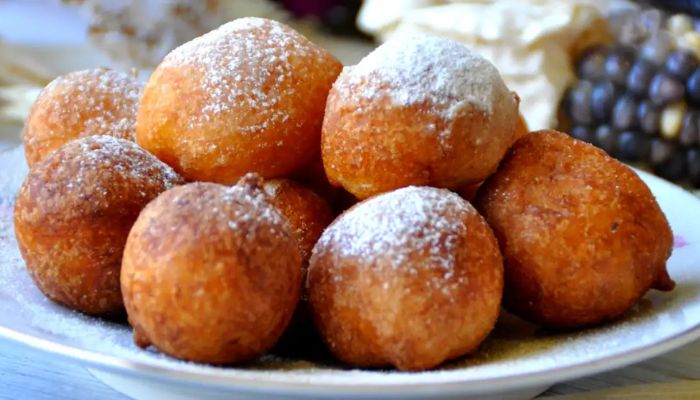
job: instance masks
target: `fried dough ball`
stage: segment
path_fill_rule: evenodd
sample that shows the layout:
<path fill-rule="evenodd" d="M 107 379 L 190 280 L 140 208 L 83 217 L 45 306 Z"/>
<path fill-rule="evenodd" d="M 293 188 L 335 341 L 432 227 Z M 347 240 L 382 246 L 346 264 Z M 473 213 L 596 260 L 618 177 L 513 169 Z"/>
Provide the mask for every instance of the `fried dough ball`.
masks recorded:
<path fill-rule="evenodd" d="M 320 154 L 316 159 L 295 173 L 292 178 L 300 182 L 311 189 L 316 193 L 322 196 L 330 205 L 334 215 L 338 215 L 359 201 L 354 196 L 341 187 L 333 186 L 329 181 L 326 174 Z"/>
<path fill-rule="evenodd" d="M 174 49 L 155 70 L 146 86 L 138 112 L 136 134 L 138 143 L 174 168 L 189 180 L 209 181 L 227 184 L 233 183 L 247 172 L 256 172 L 266 178 L 285 177 L 318 156 L 322 121 L 327 94 L 342 66 L 333 56 L 292 29 L 278 22 L 259 18 L 241 18 Z"/>
<path fill-rule="evenodd" d="M 311 190 L 296 182 L 286 179 L 267 180 L 262 187 L 268 196 L 270 201 L 287 221 L 290 229 L 297 240 L 299 249 L 302 259 L 302 263 L 306 268 L 313 248 L 323 231 L 332 221 L 334 216 L 327 202 Z"/>
<path fill-rule="evenodd" d="M 263 187 L 270 201 L 287 221 L 288 226 L 297 240 L 298 245 L 302 260 L 302 283 L 305 279 L 308 262 L 313 248 L 324 230 L 334 220 L 334 214 L 326 201 L 314 192 L 300 184 L 288 179 L 277 179 L 264 182 Z M 308 309 L 306 302 L 306 294 L 302 287 L 301 300 L 287 329 L 276 347 L 279 351 L 296 354 L 302 353 L 310 347 L 314 347 L 318 341 Z"/>
<path fill-rule="evenodd" d="M 130 229 L 143 207 L 160 193 L 184 181 L 172 169 L 130 141 L 108 136 L 90 136 L 70 142 L 50 154 L 31 169 L 17 196 L 14 217 L 16 235 L 20 250 L 31 276 L 41 291 L 50 299 L 74 309 L 92 315 L 115 315 L 124 313 L 119 281 L 122 253 Z"/>
<path fill-rule="evenodd" d="M 317 328 L 332 353 L 341 360 L 354 366 L 377 367 L 392 365 L 403 370 L 417 370 L 428 369 L 475 350 L 493 328 L 499 313 L 503 282 L 503 266 L 496 239 L 487 224 L 471 205 L 457 195 L 446 190 L 424 187 L 408 187 L 377 196 L 360 203 L 344 213 L 325 231 L 314 249 L 310 263 L 307 281 L 309 300 Z"/>
<path fill-rule="evenodd" d="M 30 168 L 52 151 L 72 140 L 82 137 L 96 135 L 107 135 L 134 141 L 136 113 L 142 85 L 134 76 L 107 69 L 90 69 L 70 73 L 56 78 L 44 88 L 35 101 L 25 124 L 24 137 L 25 155 Z"/>
<path fill-rule="evenodd" d="M 666 219 L 650 190 L 634 172 L 599 149 L 555 131 L 543 131 L 527 135 L 516 142 L 496 173 L 485 183 L 479 193 L 476 204 L 496 233 L 505 259 L 505 283 L 504 301 L 506 308 L 522 317 L 551 328 L 576 328 L 596 324 L 619 317 L 641 298 L 648 289 L 671 290 L 674 285 L 665 268 L 665 264 L 672 251 L 672 232 Z"/>
<path fill-rule="evenodd" d="M 132 229 L 125 248 L 121 279 L 124 300 L 130 322 L 134 329 L 134 340 L 141 347 L 153 345 L 166 354 L 185 360 L 216 364 L 238 363 L 254 359 L 271 348 L 284 331 L 298 302 L 301 283 L 301 259 L 297 245 L 282 216 L 268 200 L 257 177 L 248 174 L 238 184 L 229 187 L 211 183 L 191 183 L 164 193 L 146 207 Z"/>
<path fill-rule="evenodd" d="M 326 172 L 331 182 L 341 186 L 360 199 L 408 185 L 426 185 L 453 189 L 483 180 L 494 171 L 509 146 L 515 141 L 519 101 L 516 95 L 508 90 L 495 67 L 460 43 L 444 38 L 424 35 L 418 36 L 398 36 L 383 44 L 353 67 L 345 68 L 336 81 L 329 95 L 323 124 L 322 155 Z"/>

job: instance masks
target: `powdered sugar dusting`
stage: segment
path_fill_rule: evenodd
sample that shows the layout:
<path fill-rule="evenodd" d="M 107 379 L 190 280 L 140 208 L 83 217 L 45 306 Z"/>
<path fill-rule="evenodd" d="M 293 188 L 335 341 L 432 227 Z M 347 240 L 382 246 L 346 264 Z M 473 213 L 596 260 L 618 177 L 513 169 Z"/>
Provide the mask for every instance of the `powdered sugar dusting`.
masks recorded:
<path fill-rule="evenodd" d="M 490 114 L 499 109 L 506 109 L 507 105 L 494 104 L 495 101 L 512 101 L 512 96 L 502 96 L 508 91 L 496 68 L 488 61 L 462 44 L 451 40 L 430 35 L 415 35 L 397 35 L 376 49 L 362 60 L 356 66 L 346 67 L 334 87 L 344 97 L 360 104 L 362 100 L 380 99 L 385 96 L 389 96 L 393 104 L 399 106 L 409 106 L 420 105 L 441 116 L 447 123 L 442 135 L 449 134 L 450 123 L 468 108 Z M 426 131 L 435 130 L 430 127 L 426 127 Z"/>
<path fill-rule="evenodd" d="M 144 205 L 161 192 L 183 182 L 182 178 L 170 167 L 131 141 L 109 136 L 100 135 L 84 137 L 68 143 L 55 151 L 31 170 L 30 175 L 34 179 L 28 179 L 22 187 L 22 194 L 42 203 L 42 213 L 28 213 L 27 217 L 38 218 L 55 213 L 55 217 L 67 222 L 74 217 L 80 217 L 85 215 L 87 207 L 95 212 L 120 208 L 119 204 L 140 204 Z M 32 221 L 39 224 L 43 221 Z"/>
<path fill-rule="evenodd" d="M 344 214 L 324 232 L 313 252 L 333 251 L 340 257 L 355 257 L 366 260 L 382 257 L 390 267 L 399 270 L 408 269 L 408 274 L 417 274 L 416 267 L 442 269 L 442 277 L 448 279 L 454 274 L 455 258 L 460 241 L 467 233 L 467 227 L 464 222 L 465 216 L 475 212 L 472 206 L 455 194 L 446 190 L 424 187 L 407 187 L 372 198 L 356 206 Z M 425 264 L 418 266 L 409 261 L 416 252 L 424 256 Z"/>
<path fill-rule="evenodd" d="M 80 183 L 82 174 L 88 173 L 97 168 L 107 168 L 111 171 L 131 177 L 138 181 L 149 180 L 155 180 L 167 190 L 183 180 L 171 167 L 156 158 L 133 142 L 109 136 L 99 135 L 84 138 L 70 145 L 81 147 L 83 157 L 79 157 L 79 168 L 75 179 Z"/>
<path fill-rule="evenodd" d="M 192 66 L 202 73 L 201 84 L 201 91 L 207 96 L 201 113 L 192 116 L 189 122 L 190 128 L 207 123 L 220 114 L 233 110 L 237 104 L 247 104 L 250 110 L 259 115 L 260 126 L 248 126 L 240 127 L 242 133 L 255 133 L 267 128 L 274 122 L 283 122 L 291 118 L 279 108 L 275 106 L 281 97 L 295 89 L 290 83 L 294 78 L 294 60 L 320 56 L 320 50 L 316 48 L 306 39 L 298 33 L 278 22 L 260 18 L 241 18 L 228 23 L 175 49 L 166 57 L 159 68 L 176 68 L 184 66 Z"/>
<path fill-rule="evenodd" d="M 507 315 L 477 354 L 446 365 L 437 370 L 418 373 L 377 370 L 361 370 L 344 368 L 331 360 L 315 361 L 281 358 L 269 355 L 250 365 L 237 367 L 215 367 L 179 361 L 151 350 L 141 350 L 132 343 L 131 330 L 124 322 L 110 322 L 72 312 L 47 300 L 34 286 L 26 271 L 14 238 L 12 215 L 14 197 L 27 172 L 22 149 L 18 148 L 9 152 L 0 153 L 0 273 L 0 326 L 9 331 L 45 340 L 49 345 L 58 344 L 89 353 L 94 363 L 113 366 L 117 370 L 127 362 L 132 373 L 166 371 L 181 373 L 184 381 L 191 380 L 201 383 L 202 397 L 207 393 L 206 382 L 214 382 L 233 392 L 245 384 L 254 385 L 263 393 L 266 388 L 277 391 L 294 388 L 294 393 L 318 393 L 319 389 L 338 384 L 337 396 L 354 396 L 361 385 L 381 385 L 374 391 L 385 390 L 394 393 L 409 393 L 415 389 L 441 391 L 435 387 L 420 386 L 451 383 L 452 394 L 464 387 L 464 392 L 478 389 L 484 391 L 527 378 L 527 382 L 551 383 L 562 369 L 572 370 L 582 365 L 602 367 L 628 360 L 629 355 L 644 349 L 648 351 L 661 342 L 672 338 L 679 339 L 681 332 L 689 332 L 700 323 L 700 273 L 697 268 L 699 233 L 688 221 L 697 221 L 698 209 L 679 188 L 659 197 L 661 205 L 667 213 L 675 231 L 684 236 L 690 244 L 674 253 L 669 266 L 673 275 L 679 277 L 679 286 L 671 293 L 652 292 L 622 320 L 605 326 L 576 333 L 548 333 Z M 667 185 L 646 179 L 657 196 Z M 82 358 L 86 353 L 70 352 L 73 357 Z"/>
<path fill-rule="evenodd" d="M 83 135 L 109 135 L 135 141 L 135 122 L 138 103 L 143 85 L 133 76 L 117 71 L 106 69 L 90 69 L 75 72 L 56 78 L 45 87 L 40 96 L 46 98 L 48 104 L 41 107 L 50 107 L 48 128 L 62 129 L 66 126 L 76 127 L 82 124 Z M 62 136 L 61 132 L 55 132 L 58 137 Z M 61 95 L 57 100 L 56 95 Z"/>
<path fill-rule="evenodd" d="M 257 174 L 246 174 L 237 184 L 226 188 L 222 199 L 227 202 L 235 201 L 244 203 L 249 206 L 245 208 L 236 208 L 228 223 L 229 227 L 235 230 L 239 228 L 239 223 L 243 222 L 254 228 L 262 224 L 248 224 L 252 220 L 265 222 L 264 226 L 269 227 L 271 235 L 283 235 L 283 231 L 277 228 L 283 226 L 285 222 L 282 217 L 268 200 L 268 196 L 263 189 L 262 180 Z"/>
<path fill-rule="evenodd" d="M 93 176 L 95 170 L 105 169 L 111 173 L 125 176 L 129 182 L 149 182 L 149 185 L 158 185 L 167 190 L 182 182 L 182 178 L 169 166 L 156 158 L 133 142 L 109 136 L 94 136 L 84 138 L 69 144 L 68 146 L 80 146 L 82 156 L 77 158 L 80 167 L 75 170 L 76 174 L 67 185 L 88 183 L 89 176 Z M 104 185 L 103 190 L 110 192 L 109 181 L 96 181 L 100 185 Z M 66 147 L 67 152 L 73 147 Z M 62 162 L 61 166 L 67 164 Z"/>

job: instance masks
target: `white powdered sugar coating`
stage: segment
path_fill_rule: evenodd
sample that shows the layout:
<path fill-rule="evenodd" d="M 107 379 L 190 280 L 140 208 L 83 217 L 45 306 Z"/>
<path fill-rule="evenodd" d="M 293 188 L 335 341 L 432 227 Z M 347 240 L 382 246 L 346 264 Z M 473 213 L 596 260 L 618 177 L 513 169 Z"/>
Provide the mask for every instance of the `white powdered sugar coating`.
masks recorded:
<path fill-rule="evenodd" d="M 512 97 L 504 94 L 509 93 L 497 69 L 488 61 L 462 44 L 452 40 L 431 35 L 418 34 L 396 36 L 380 46 L 364 58 L 355 66 L 345 67 L 334 87 L 343 97 L 359 104 L 364 100 L 376 100 L 389 95 L 392 105 L 401 106 L 421 106 L 438 115 L 445 120 L 446 126 L 441 135 L 449 134 L 450 123 L 467 109 L 478 110 L 489 115 L 500 109 L 507 109 L 505 102 L 513 102 Z M 501 101 L 505 104 L 493 104 Z"/>
<path fill-rule="evenodd" d="M 255 228 L 249 231 L 249 235 L 255 235 L 254 229 L 256 229 L 261 226 L 260 222 L 264 222 L 264 226 L 270 230 L 269 234 L 276 235 L 283 235 L 284 230 L 280 229 L 286 222 L 274 206 L 269 201 L 268 195 L 264 190 L 262 186 L 262 180 L 258 175 L 249 173 L 239 180 L 235 185 L 227 187 L 224 191 L 223 199 L 226 203 L 235 202 L 248 206 L 243 208 L 235 208 L 233 214 L 228 221 L 228 227 L 234 230 L 238 230 L 241 224 L 245 224 L 250 228 Z"/>
<path fill-rule="evenodd" d="M 35 165 L 30 174 L 34 178 L 28 180 L 22 189 L 24 194 L 34 198 L 42 199 L 44 214 L 32 214 L 37 218 L 56 211 L 63 221 L 84 215 L 87 209 L 108 210 L 119 204 L 135 202 L 145 204 L 160 192 L 167 190 L 183 182 L 181 177 L 170 167 L 131 141 L 110 136 L 100 135 L 86 137 L 72 141 L 55 151 L 40 163 Z"/>
<path fill-rule="evenodd" d="M 93 367 L 110 366 L 114 372 L 125 369 L 144 382 L 154 379 L 145 372 L 162 376 L 179 374 L 182 383 L 196 382 L 204 397 L 212 382 L 234 393 L 245 385 L 254 385 L 262 393 L 289 389 L 289 393 L 318 393 L 318 389 L 336 385 L 337 396 L 352 396 L 361 385 L 379 385 L 373 393 L 410 392 L 417 388 L 440 392 L 440 388 L 420 385 L 450 384 L 454 391 L 461 387 L 485 389 L 518 381 L 551 383 L 552 376 L 565 369 L 571 370 L 586 365 L 590 367 L 618 366 L 636 352 L 652 350 L 665 340 L 679 339 L 681 332 L 689 332 L 700 323 L 700 295 L 697 290 L 700 274 L 696 267 L 699 237 L 692 223 L 678 224 L 682 219 L 692 222 L 698 213 L 678 189 L 664 192 L 664 187 L 670 186 L 649 181 L 663 208 L 669 212 L 675 232 L 690 242 L 670 259 L 670 269 L 681 284 L 671 293 L 652 292 L 620 321 L 574 333 L 547 333 L 504 312 L 495 330 L 476 354 L 450 363 L 434 371 L 416 372 L 351 369 L 329 359 L 320 360 L 289 359 L 268 355 L 249 365 L 219 367 L 180 361 L 159 353 L 152 348 L 143 351 L 133 344 L 131 330 L 125 322 L 111 322 L 73 312 L 46 299 L 31 282 L 15 241 L 12 213 L 15 195 L 27 172 L 22 147 L 0 153 L 0 292 L 0 325 L 18 340 L 43 340 L 42 347 L 55 350 L 58 345 L 65 346 L 63 351 L 75 360 L 90 358 Z M 181 387 L 176 382 L 170 382 L 174 391 Z M 670 209 L 671 204 L 677 204 L 680 211 Z"/>
<path fill-rule="evenodd" d="M 464 218 L 476 212 L 471 206 L 457 195 L 447 190 L 424 187 L 407 187 L 377 196 L 357 205 L 338 218 L 323 234 L 313 252 L 330 251 L 342 258 L 353 257 L 364 260 L 372 260 L 381 257 L 384 265 L 413 275 L 417 274 L 416 268 L 440 268 L 444 279 L 449 279 L 454 275 L 455 257 L 461 240 L 468 233 Z M 419 266 L 411 259 L 421 253 L 423 264 Z"/>
<path fill-rule="evenodd" d="M 59 165 L 58 169 L 73 162 L 78 161 L 79 167 L 68 183 L 68 187 L 75 185 L 93 184 L 100 187 L 97 189 L 109 192 L 112 181 L 94 180 L 95 171 L 101 169 L 108 173 L 125 177 L 127 182 L 138 184 L 146 183 L 150 186 L 160 186 L 167 190 L 177 185 L 183 180 L 172 168 L 144 150 L 134 142 L 106 135 L 99 135 L 80 139 L 66 145 L 73 147 L 80 147 L 80 155 L 74 159 L 65 161 Z"/>
<path fill-rule="evenodd" d="M 161 161 L 134 142 L 106 135 L 99 135 L 83 138 L 75 142 L 75 146 L 80 146 L 83 155 L 80 159 L 81 171 L 88 171 L 93 168 L 106 166 L 119 173 L 139 180 L 148 179 L 155 179 L 167 189 L 174 187 L 176 183 L 182 179 L 171 167 Z"/>
<path fill-rule="evenodd" d="M 66 126 L 75 127 L 82 125 L 82 135 L 108 135 L 131 140 L 135 140 L 135 123 L 138 104 L 142 89 L 142 85 L 134 76 L 109 69 L 89 69 L 75 72 L 56 78 L 45 87 L 40 96 L 47 99 L 50 109 L 48 128 L 62 129 Z M 63 132 L 55 132 L 57 136 L 61 137 Z M 62 96 L 56 100 L 57 93 Z"/>
<path fill-rule="evenodd" d="M 295 89 L 290 83 L 294 77 L 294 58 L 303 59 L 309 57 L 317 57 L 320 53 L 309 41 L 296 32 L 278 22 L 261 18 L 239 18 L 175 49 L 166 57 L 159 68 L 176 68 L 184 66 L 194 67 L 202 73 L 201 83 L 201 92 L 207 96 L 200 114 L 192 115 L 188 122 L 191 127 L 199 126 L 210 121 L 220 114 L 233 110 L 237 104 L 246 104 L 249 109 L 259 116 L 260 125 L 242 126 L 238 128 L 241 133 L 255 133 L 269 127 L 271 123 L 287 121 L 290 117 L 277 106 L 279 99 Z"/>

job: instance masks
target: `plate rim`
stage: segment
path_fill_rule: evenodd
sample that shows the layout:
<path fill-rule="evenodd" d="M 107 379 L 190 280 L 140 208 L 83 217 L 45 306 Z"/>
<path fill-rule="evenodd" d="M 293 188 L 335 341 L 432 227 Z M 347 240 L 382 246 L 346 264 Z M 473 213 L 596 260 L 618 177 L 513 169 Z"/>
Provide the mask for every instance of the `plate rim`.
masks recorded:
<path fill-rule="evenodd" d="M 256 371 L 246 376 L 222 375 L 206 371 L 181 370 L 173 366 L 154 364 L 146 360 L 130 359 L 60 343 L 31 334 L 17 331 L 8 326 L 0 325 L 0 339 L 5 339 L 103 371 L 108 371 L 124 376 L 155 379 L 159 381 L 240 392 L 300 395 L 337 395 L 342 393 L 361 395 L 391 395 L 404 390 L 416 395 L 428 393 L 439 389 L 441 395 L 498 392 L 548 385 L 622 367 L 655 357 L 700 339 L 700 321 L 658 341 L 644 346 L 610 354 L 586 361 L 574 363 L 561 367 L 547 367 L 533 371 L 473 379 L 469 379 L 468 373 L 433 381 L 401 382 L 396 381 L 378 382 L 359 382 L 336 381 L 316 382 L 312 380 L 297 381 L 280 378 L 278 374 L 270 374 L 266 371 Z M 644 171 L 630 167 L 646 181 L 651 181 L 695 203 L 700 207 L 700 199 L 681 187 Z"/>
<path fill-rule="evenodd" d="M 357 394 L 385 394 L 396 393 L 397 389 L 409 390 L 417 394 L 434 390 L 438 386 L 442 395 L 455 394 L 493 392 L 495 387 L 500 392 L 536 386 L 543 386 L 619 368 L 653 358 L 676 349 L 700 339 L 700 323 L 654 344 L 563 367 L 553 367 L 531 372 L 479 379 L 465 379 L 461 377 L 439 382 L 374 382 L 370 383 L 360 382 L 353 384 L 345 382 L 317 382 L 276 379 L 273 375 L 267 375 L 262 371 L 254 376 L 224 376 L 194 371 L 179 370 L 165 366 L 155 365 L 139 360 L 131 360 L 74 347 L 13 330 L 0 324 L 0 339 L 5 339 L 70 360 L 81 363 L 93 368 L 126 376 L 155 378 L 159 381 L 240 391 L 295 394 L 339 394 L 339 391 Z"/>

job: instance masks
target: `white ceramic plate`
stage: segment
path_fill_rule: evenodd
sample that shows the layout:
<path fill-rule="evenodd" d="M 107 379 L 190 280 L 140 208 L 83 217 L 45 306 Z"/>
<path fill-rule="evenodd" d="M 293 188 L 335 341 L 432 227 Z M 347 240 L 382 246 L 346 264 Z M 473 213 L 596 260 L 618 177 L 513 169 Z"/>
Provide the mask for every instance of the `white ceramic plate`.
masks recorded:
<path fill-rule="evenodd" d="M 74 359 L 89 366 L 97 377 L 121 391 L 134 397 L 187 398 L 240 398 L 261 399 L 299 397 L 329 398 L 459 398 L 491 396 L 495 398 L 530 398 L 554 383 L 619 367 L 658 355 L 700 338 L 700 201 L 680 188 L 645 173 L 639 173 L 652 189 L 670 221 L 676 237 L 676 245 L 668 268 L 678 287 L 671 293 L 650 292 L 623 320 L 602 327 L 572 334 L 553 334 L 544 332 L 511 316 L 504 315 L 494 333 L 477 354 L 449 364 L 436 371 L 413 373 L 390 371 L 348 369 L 332 362 L 295 361 L 268 356 L 250 366 L 223 368 L 180 362 L 153 351 L 140 350 L 132 344 L 129 327 L 121 323 L 107 322 L 77 314 L 47 301 L 31 282 L 17 249 L 12 226 L 13 198 L 26 172 L 22 149 L 0 153 L 0 335 L 33 347 Z"/>

